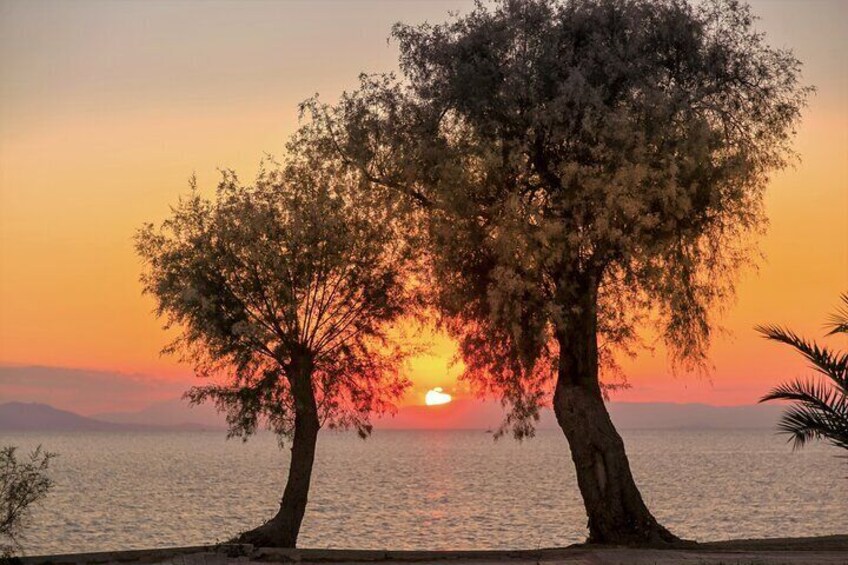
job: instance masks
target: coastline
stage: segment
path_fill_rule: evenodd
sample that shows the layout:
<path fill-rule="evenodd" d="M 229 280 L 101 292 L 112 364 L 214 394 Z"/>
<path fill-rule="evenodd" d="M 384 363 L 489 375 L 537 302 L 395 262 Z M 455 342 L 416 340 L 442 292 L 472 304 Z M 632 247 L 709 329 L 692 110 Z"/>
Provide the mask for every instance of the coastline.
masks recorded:
<path fill-rule="evenodd" d="M 230 544 L 139 550 L 29 556 L 18 559 L 22 565 L 75 564 L 95 565 L 116 564 L 222 565 L 233 563 L 380 563 L 385 564 L 422 563 L 543 563 L 610 565 L 618 564 L 657 565 L 680 563 L 714 564 L 811 565 L 848 564 L 848 535 L 827 536 L 795 538 L 740 539 L 700 543 L 670 548 L 637 548 L 580 544 L 562 548 L 550 548 L 534 550 L 421 551 L 256 548 L 250 545 Z"/>

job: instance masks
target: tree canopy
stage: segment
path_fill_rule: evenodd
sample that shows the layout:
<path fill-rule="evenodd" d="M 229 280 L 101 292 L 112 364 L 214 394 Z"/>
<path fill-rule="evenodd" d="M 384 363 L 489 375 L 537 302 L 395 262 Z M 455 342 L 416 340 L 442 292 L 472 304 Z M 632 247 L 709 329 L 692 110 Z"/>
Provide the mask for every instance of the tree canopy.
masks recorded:
<path fill-rule="evenodd" d="M 137 234 L 137 250 L 148 267 L 142 279 L 145 291 L 157 299 L 157 313 L 180 332 L 178 338 L 165 349 L 193 363 L 199 375 L 213 378 L 210 383 L 187 393 L 195 403 L 210 398 L 226 411 L 231 435 L 248 436 L 264 421 L 283 438 L 293 435 L 296 401 L 291 387 L 305 358 L 322 424 L 356 428 L 363 437 L 370 432 L 369 414 L 390 410 L 409 382 L 400 373 L 404 347 L 386 339 L 387 324 L 408 310 L 411 294 L 407 280 L 413 257 L 409 239 L 397 236 L 402 224 L 395 208 L 375 190 L 365 190 L 356 173 L 343 170 L 333 161 L 314 159 L 305 129 L 289 143 L 286 164 L 265 163 L 253 185 L 243 185 L 232 171 L 224 171 L 214 199 L 204 198 L 192 180 L 192 191 L 178 203 L 161 226 L 147 225 Z"/>
<path fill-rule="evenodd" d="M 400 48 L 401 79 L 389 75 L 363 76 L 361 87 L 331 106 L 308 102 L 314 121 L 345 161 L 375 185 L 391 188 L 427 210 L 426 225 L 437 305 L 449 330 L 459 339 L 469 381 L 503 395 L 513 406 L 517 434 L 527 433 L 537 405 L 549 390 L 559 343 L 557 335 L 581 309 L 596 308 L 601 364 L 611 368 L 612 354 L 638 345 L 637 327 L 651 319 L 677 365 L 690 370 L 703 365 L 710 342 L 715 309 L 732 296 L 736 273 L 751 259 L 756 235 L 764 229 L 763 194 L 771 173 L 793 161 L 790 142 L 810 89 L 801 84 L 799 62 L 789 50 L 771 48 L 756 29 L 749 7 L 733 0 L 714 0 L 694 6 L 682 0 L 504 0 L 490 7 L 482 5 L 444 24 L 396 25 L 392 34 Z"/>

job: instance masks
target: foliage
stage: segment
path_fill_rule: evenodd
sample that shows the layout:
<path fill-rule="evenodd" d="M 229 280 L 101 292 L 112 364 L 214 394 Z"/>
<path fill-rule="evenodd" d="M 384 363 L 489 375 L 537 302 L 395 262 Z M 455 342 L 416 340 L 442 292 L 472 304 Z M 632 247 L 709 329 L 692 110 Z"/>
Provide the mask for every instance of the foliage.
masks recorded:
<path fill-rule="evenodd" d="M 615 352 L 630 352 L 641 343 L 636 329 L 650 321 L 668 346 L 675 366 L 689 369 L 703 368 L 712 333 L 714 311 L 733 296 L 735 274 L 751 260 L 754 236 L 764 229 L 763 192 L 771 172 L 792 162 L 790 142 L 810 88 L 800 85 L 800 63 L 789 51 L 768 47 L 748 7 L 733 0 L 708 1 L 695 7 L 682 0 L 502 0 L 490 8 L 479 3 L 470 13 L 443 24 L 396 25 L 392 35 L 399 44 L 402 80 L 389 75 L 362 77 L 360 88 L 332 107 L 311 99 L 304 106 L 342 159 L 375 185 L 391 188 L 425 210 L 435 302 L 446 326 L 459 340 L 468 380 L 483 390 L 501 394 L 514 410 L 510 422 L 518 436 L 531 432 L 538 405 L 546 397 L 567 329 L 587 303 L 596 305 L 600 357 L 609 378 Z"/>
<path fill-rule="evenodd" d="M 230 434 L 246 438 L 264 422 L 282 438 L 292 437 L 296 404 L 291 388 L 300 367 L 306 366 L 322 424 L 355 428 L 363 437 L 370 432 L 369 414 L 390 411 L 408 383 L 398 372 L 407 349 L 386 339 L 386 325 L 409 310 L 413 294 L 407 284 L 414 257 L 409 238 L 398 237 L 403 226 L 396 207 L 377 191 L 364 186 L 355 172 L 345 171 L 331 159 L 316 159 L 308 129 L 304 129 L 289 142 L 285 164 L 265 163 L 252 186 L 243 185 L 232 171 L 224 171 L 214 199 L 203 198 L 192 180 L 192 189 L 159 228 L 147 224 L 137 235 L 136 247 L 148 267 L 142 279 L 145 291 L 157 299 L 157 313 L 181 333 L 166 350 L 194 363 L 198 375 L 211 378 L 214 384 L 193 388 L 187 395 L 194 403 L 210 399 L 227 412 Z"/>
<path fill-rule="evenodd" d="M 42 450 L 39 445 L 26 459 L 17 459 L 17 447 L 7 446 L 0 449 L 0 558 L 10 557 L 20 546 L 19 539 L 30 516 L 32 506 L 45 498 L 53 483 L 47 474 L 50 461 L 56 455 Z"/>
<path fill-rule="evenodd" d="M 811 440 L 825 440 L 838 447 L 848 450 L 848 352 L 838 352 L 805 339 L 790 330 L 774 325 L 756 327 L 765 338 L 790 345 L 811 363 L 812 368 L 826 378 L 803 380 L 799 379 L 777 386 L 759 401 L 787 400 L 795 403 L 786 410 L 781 419 L 779 429 L 790 436 L 796 448 L 802 447 Z M 848 293 L 841 296 L 843 305 L 832 317 L 829 325 L 832 330 L 826 335 L 848 334 Z"/>

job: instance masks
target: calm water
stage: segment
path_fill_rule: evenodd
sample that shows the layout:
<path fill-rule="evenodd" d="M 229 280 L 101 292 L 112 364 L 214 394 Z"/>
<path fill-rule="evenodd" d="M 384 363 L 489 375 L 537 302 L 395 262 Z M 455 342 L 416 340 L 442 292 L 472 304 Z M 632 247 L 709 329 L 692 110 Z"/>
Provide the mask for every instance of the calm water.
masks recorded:
<path fill-rule="evenodd" d="M 426 549 L 533 548 L 571 544 L 585 538 L 585 519 L 566 442 L 559 432 L 550 430 L 523 444 L 504 439 L 496 443 L 483 432 L 379 431 L 365 443 L 350 435 L 326 433 L 320 438 L 316 474 L 301 537 L 302 547 Z M 52 470 L 56 485 L 45 505 L 37 511 L 24 546 L 29 554 L 200 544 L 225 539 L 274 514 L 283 485 L 288 452 L 277 448 L 274 438 L 265 434 L 246 443 L 225 440 L 221 432 L 3 434 L 0 442 L 28 448 L 40 444 L 61 454 Z M 680 535 L 701 540 L 747 537 L 818 535 L 844 533 L 848 530 L 848 462 L 833 448 L 820 446 L 794 452 L 770 431 L 627 431 L 623 432 L 636 478 L 648 503 L 660 520 Z"/>

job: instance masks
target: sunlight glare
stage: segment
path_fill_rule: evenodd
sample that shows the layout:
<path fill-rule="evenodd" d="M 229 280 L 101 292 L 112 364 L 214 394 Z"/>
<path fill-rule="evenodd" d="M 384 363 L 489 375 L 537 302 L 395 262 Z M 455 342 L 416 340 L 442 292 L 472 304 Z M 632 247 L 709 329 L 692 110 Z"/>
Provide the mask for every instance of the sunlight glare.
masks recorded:
<path fill-rule="evenodd" d="M 451 395 L 443 392 L 443 389 L 440 387 L 435 387 L 427 392 L 425 396 L 425 404 L 429 406 L 440 405 L 449 403 L 451 400 Z"/>

